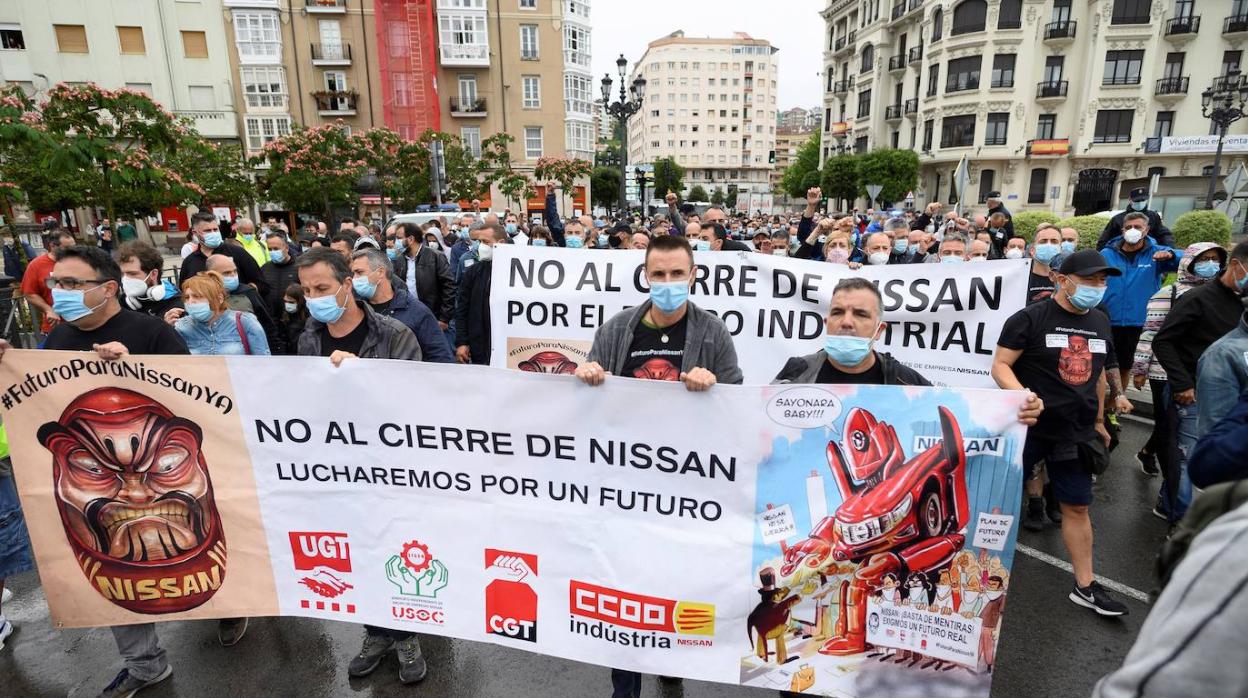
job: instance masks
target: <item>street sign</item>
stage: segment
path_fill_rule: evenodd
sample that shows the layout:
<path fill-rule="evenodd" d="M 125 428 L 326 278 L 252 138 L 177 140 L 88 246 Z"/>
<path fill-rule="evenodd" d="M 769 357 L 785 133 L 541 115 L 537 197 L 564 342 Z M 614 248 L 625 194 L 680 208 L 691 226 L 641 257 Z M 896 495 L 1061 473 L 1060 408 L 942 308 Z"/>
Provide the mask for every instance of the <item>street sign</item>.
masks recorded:
<path fill-rule="evenodd" d="M 906 202 L 912 204 L 915 200 L 915 193 L 911 190 L 906 194 L 905 199 Z"/>
<path fill-rule="evenodd" d="M 1056 200 L 1060 199 L 1061 193 L 1061 189 L 1060 185 L 1053 185 L 1050 190 L 1050 194 L 1049 198 L 1052 200 Z"/>
<path fill-rule="evenodd" d="M 1248 171 L 1242 162 L 1223 180 L 1223 183 L 1228 199 L 1233 199 L 1248 182 Z"/>
<path fill-rule="evenodd" d="M 969 170 L 967 158 L 963 156 L 959 163 L 954 176 L 958 202 L 956 209 L 957 215 L 961 217 L 963 204 L 966 199 L 966 190 L 969 185 Z"/>
<path fill-rule="evenodd" d="M 865 188 L 871 200 L 871 202 L 875 202 L 879 195 L 882 190 L 882 185 L 874 184 L 868 184 Z"/>

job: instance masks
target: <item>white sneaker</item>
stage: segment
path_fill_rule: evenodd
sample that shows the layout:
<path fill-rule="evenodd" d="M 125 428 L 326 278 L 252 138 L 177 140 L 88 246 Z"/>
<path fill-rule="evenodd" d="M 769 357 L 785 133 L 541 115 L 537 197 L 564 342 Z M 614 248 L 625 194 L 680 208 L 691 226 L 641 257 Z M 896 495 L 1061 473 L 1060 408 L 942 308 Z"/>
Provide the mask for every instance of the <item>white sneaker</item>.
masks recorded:
<path fill-rule="evenodd" d="M 11 600 L 13 596 L 13 592 L 6 586 L 0 594 L 0 604 L 7 603 Z"/>
<path fill-rule="evenodd" d="M 4 642 L 7 637 L 12 634 L 14 627 L 12 623 L 6 620 L 0 626 L 0 649 L 4 649 Z"/>

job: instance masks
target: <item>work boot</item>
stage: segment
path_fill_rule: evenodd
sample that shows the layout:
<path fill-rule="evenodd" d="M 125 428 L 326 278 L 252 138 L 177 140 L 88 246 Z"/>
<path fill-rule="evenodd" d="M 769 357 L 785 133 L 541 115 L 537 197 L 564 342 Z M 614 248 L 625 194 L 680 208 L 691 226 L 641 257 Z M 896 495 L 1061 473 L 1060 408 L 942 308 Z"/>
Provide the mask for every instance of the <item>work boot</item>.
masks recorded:
<path fill-rule="evenodd" d="M 388 636 L 368 634 L 367 632 L 360 652 L 350 661 L 347 674 L 351 677 L 361 677 L 366 676 L 376 669 L 385 654 L 395 646 L 395 640 Z"/>
<path fill-rule="evenodd" d="M 219 621 L 218 634 L 218 638 L 222 647 L 229 647 L 233 646 L 239 642 L 245 633 L 248 627 L 248 618 L 242 618 L 240 619 L 223 619 Z"/>
<path fill-rule="evenodd" d="M 1027 508 L 1022 525 L 1027 531 L 1038 532 L 1044 530 L 1045 501 L 1043 497 L 1031 496 L 1028 500 Z"/>
<path fill-rule="evenodd" d="M 425 676 L 427 672 L 426 662 L 422 655 L 418 637 L 414 635 L 399 641 L 395 645 L 400 666 L 399 673 L 399 680 L 406 685 L 421 681 Z"/>
<path fill-rule="evenodd" d="M 167 665 L 163 672 L 151 680 L 142 680 L 132 677 L 127 669 L 122 669 L 109 685 L 99 694 L 98 698 L 130 698 L 140 691 L 163 681 L 172 674 L 172 667 Z"/>

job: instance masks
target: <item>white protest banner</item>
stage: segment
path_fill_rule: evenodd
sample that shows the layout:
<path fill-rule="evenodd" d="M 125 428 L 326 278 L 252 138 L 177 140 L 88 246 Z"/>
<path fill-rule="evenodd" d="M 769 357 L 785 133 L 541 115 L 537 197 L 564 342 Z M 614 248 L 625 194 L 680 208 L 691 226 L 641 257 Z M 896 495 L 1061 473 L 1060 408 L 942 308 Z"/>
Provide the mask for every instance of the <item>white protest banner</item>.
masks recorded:
<path fill-rule="evenodd" d="M 944 675 L 987 697 L 1000 610 L 1014 551 L 1011 533 L 996 548 L 976 547 L 971 536 L 982 514 L 1017 515 L 1022 494 L 1020 392 L 888 386 L 721 386 L 693 394 L 678 384 L 615 378 L 593 389 L 572 378 L 479 367 L 351 359 L 335 370 L 322 357 L 129 357 L 107 363 L 88 353 L 9 350 L 0 364 L 0 394 L 19 490 L 53 620 L 64 627 L 245 616 L 301 616 L 368 624 L 505 645 L 543 654 L 655 674 L 847 696 L 884 675 L 930 687 Z M 868 610 L 886 602 L 916 611 L 888 627 L 913 627 L 935 644 L 874 635 Z M 797 389 L 827 405 L 820 420 L 774 408 Z M 901 648 L 959 670 L 946 672 L 884 660 L 879 648 Z M 993 435 L 1005 440 L 1000 453 L 970 454 L 962 444 Z M 758 525 L 767 511 L 783 511 L 779 539 Z M 918 436 L 939 437 L 926 450 L 909 449 Z M 946 594 L 955 574 L 960 594 Z"/>
<path fill-rule="evenodd" d="M 877 345 L 939 386 L 995 387 L 990 372 L 992 354 L 1005 319 L 1025 305 L 1029 260 L 1006 260 L 960 265 L 927 264 L 866 266 L 852 271 L 848 266 L 744 252 L 696 252 L 696 278 L 690 300 L 722 318 L 732 335 L 746 385 L 772 382 L 787 359 L 821 350 L 825 319 L 833 288 L 843 278 L 859 276 L 875 282 L 883 293 L 885 329 Z M 491 323 L 493 353 L 491 365 L 538 372 L 572 373 L 588 354 L 596 328 L 619 311 L 647 300 L 642 250 L 600 251 L 503 245 L 496 250 L 493 263 Z"/>

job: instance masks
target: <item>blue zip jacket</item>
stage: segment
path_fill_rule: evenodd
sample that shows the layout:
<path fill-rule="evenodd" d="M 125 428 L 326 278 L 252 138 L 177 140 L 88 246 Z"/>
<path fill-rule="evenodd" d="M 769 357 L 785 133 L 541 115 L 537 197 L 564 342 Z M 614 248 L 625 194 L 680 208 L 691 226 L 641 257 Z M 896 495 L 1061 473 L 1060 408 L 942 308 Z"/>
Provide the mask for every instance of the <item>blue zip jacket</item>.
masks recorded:
<path fill-rule="evenodd" d="M 1235 407 L 1218 422 L 1199 440 L 1191 451 L 1187 463 L 1192 483 L 1198 487 L 1206 488 L 1219 483 L 1248 478 L 1248 392 L 1241 394 Z"/>
<path fill-rule="evenodd" d="M 453 363 L 454 358 L 445 335 L 439 327 L 436 319 L 428 308 L 422 303 L 414 300 L 405 285 L 395 285 L 392 278 L 394 297 L 385 311 L 375 308 L 379 313 L 396 319 L 412 330 L 421 348 L 421 360 L 426 362 Z"/>
<path fill-rule="evenodd" d="M 1143 327 L 1146 319 L 1148 301 L 1161 286 L 1166 274 L 1177 271 L 1182 251 L 1156 244 L 1151 236 L 1144 236 L 1144 246 L 1130 258 L 1120 250 L 1124 240 L 1120 236 L 1110 241 L 1101 252 L 1109 265 L 1122 271 L 1122 276 L 1110 276 L 1103 303 L 1108 312 L 1112 326 Z M 1172 258 L 1164 260 L 1154 260 L 1153 255 L 1162 251 L 1172 253 Z"/>
<path fill-rule="evenodd" d="M 1216 423 L 1231 412 L 1240 396 L 1248 393 L 1248 311 L 1241 317 L 1237 326 L 1206 349 L 1198 361 L 1196 389 L 1199 399 L 1197 405 L 1198 418 L 1196 431 L 1198 438 L 1212 429 Z M 1215 280 L 1209 283 L 1220 283 Z"/>

